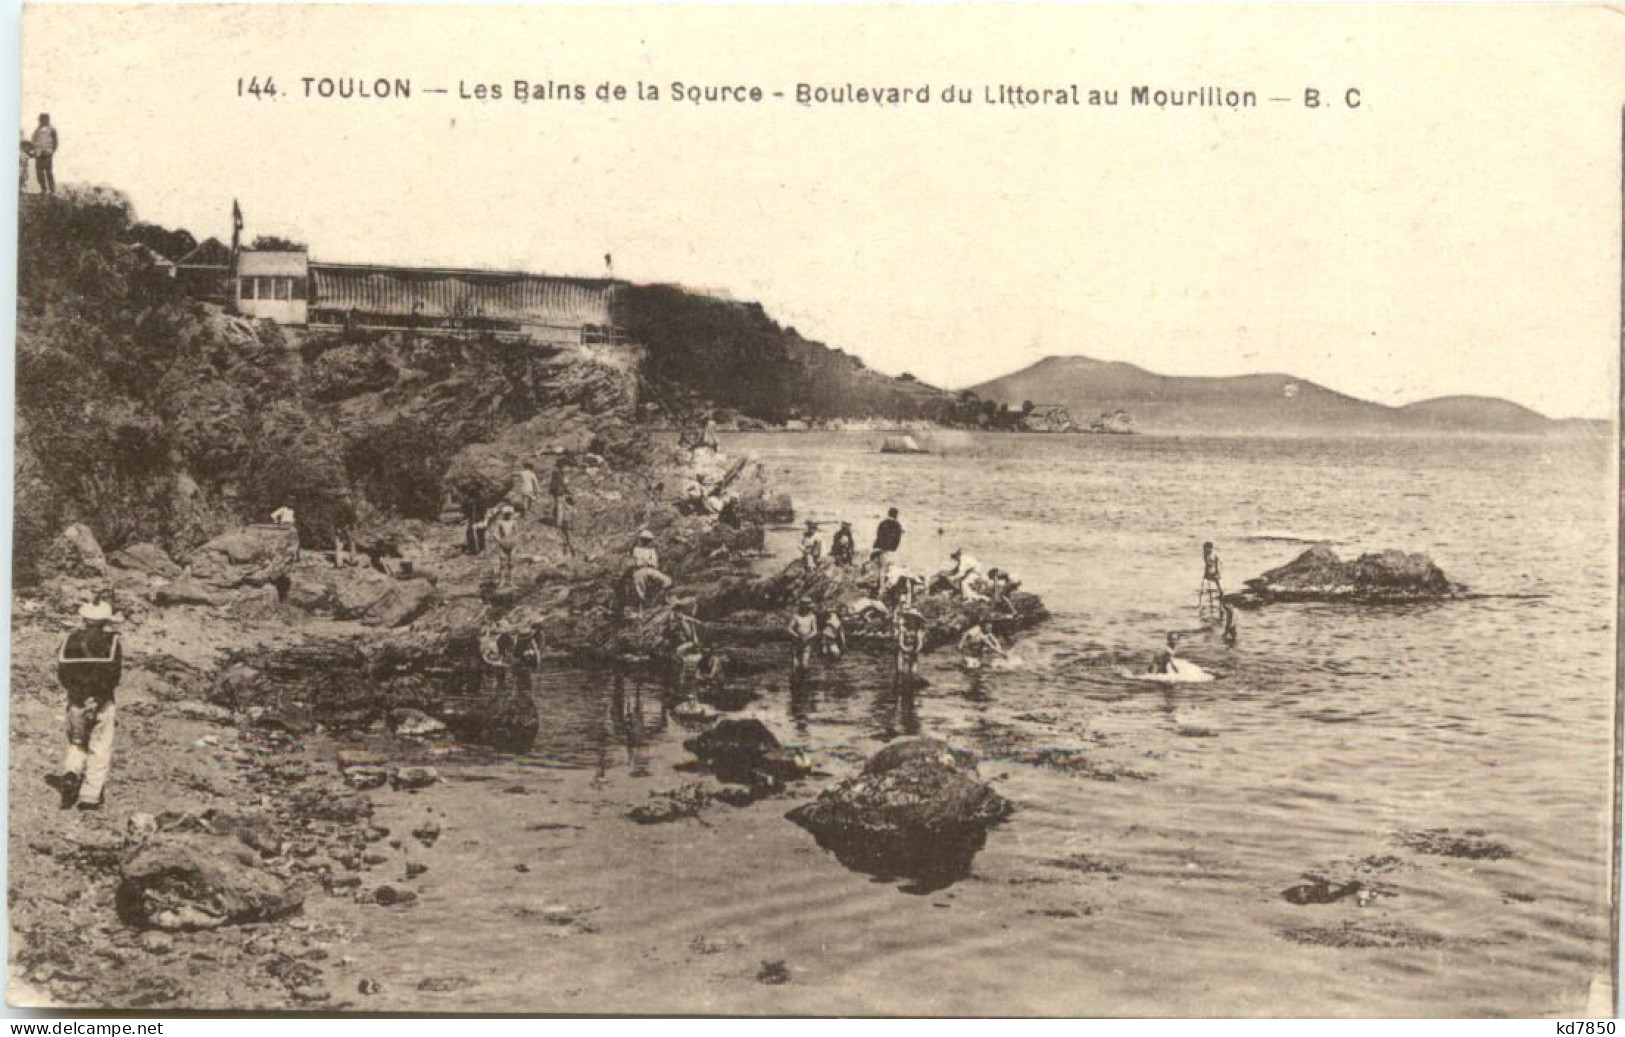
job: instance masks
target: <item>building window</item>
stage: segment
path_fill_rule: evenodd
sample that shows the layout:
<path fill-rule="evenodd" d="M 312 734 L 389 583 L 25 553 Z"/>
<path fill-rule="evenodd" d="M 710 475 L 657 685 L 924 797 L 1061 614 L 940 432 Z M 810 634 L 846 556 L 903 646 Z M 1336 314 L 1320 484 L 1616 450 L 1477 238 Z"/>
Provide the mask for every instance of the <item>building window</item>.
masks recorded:
<path fill-rule="evenodd" d="M 307 296 L 306 279 L 301 277 L 291 279 L 292 289 L 292 299 L 300 301 L 306 300 Z"/>
<path fill-rule="evenodd" d="M 257 298 L 255 291 L 255 279 L 251 277 L 242 277 L 240 280 L 240 298 L 244 300 L 253 300 Z"/>
<path fill-rule="evenodd" d="M 279 301 L 290 301 L 292 293 L 292 278 L 286 277 L 279 277 L 275 279 L 275 298 Z"/>

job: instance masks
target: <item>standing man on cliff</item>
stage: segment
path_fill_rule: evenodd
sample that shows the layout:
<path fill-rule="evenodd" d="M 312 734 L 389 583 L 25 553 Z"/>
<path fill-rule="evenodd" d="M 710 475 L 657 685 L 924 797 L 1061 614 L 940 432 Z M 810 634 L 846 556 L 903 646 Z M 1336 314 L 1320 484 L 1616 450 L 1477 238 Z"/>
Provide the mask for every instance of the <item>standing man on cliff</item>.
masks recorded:
<path fill-rule="evenodd" d="M 42 112 L 38 118 L 38 125 L 32 138 L 37 179 L 42 193 L 54 196 L 55 186 L 53 167 L 53 157 L 60 144 L 56 128 L 50 124 L 50 116 Z"/>
<path fill-rule="evenodd" d="M 68 744 L 60 772 L 48 779 L 60 794 L 62 810 L 77 805 L 84 811 L 100 809 L 105 785 L 111 767 L 115 728 L 114 692 L 122 674 L 122 650 L 119 638 L 110 628 L 115 619 L 111 604 L 103 599 L 80 607 L 79 614 L 85 625 L 69 633 L 58 650 L 57 677 L 67 694 L 66 729 Z"/>
<path fill-rule="evenodd" d="M 876 597 L 883 590 L 887 572 L 896 553 L 899 549 L 904 530 L 898 518 L 899 511 L 896 507 L 888 508 L 887 517 L 879 523 L 872 549 L 871 558 L 876 568 Z"/>
<path fill-rule="evenodd" d="M 567 556 L 574 556 L 574 551 L 570 536 L 570 506 L 573 501 L 561 459 L 555 462 L 550 478 L 549 491 L 552 501 L 552 521 L 560 536 Z"/>

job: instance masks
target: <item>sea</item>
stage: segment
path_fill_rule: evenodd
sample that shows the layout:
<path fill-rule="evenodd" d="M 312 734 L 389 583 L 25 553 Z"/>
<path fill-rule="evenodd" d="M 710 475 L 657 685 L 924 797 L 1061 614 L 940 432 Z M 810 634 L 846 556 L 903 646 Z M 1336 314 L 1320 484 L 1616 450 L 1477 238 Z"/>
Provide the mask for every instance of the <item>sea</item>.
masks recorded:
<path fill-rule="evenodd" d="M 768 1013 L 1254 1016 L 1563 1016 L 1610 1006 L 1615 686 L 1616 459 L 1611 441 L 1579 437 L 1297 438 L 920 433 L 924 455 L 881 454 L 879 433 L 724 434 L 725 452 L 753 455 L 794 498 L 799 519 L 854 522 L 862 548 L 889 506 L 901 511 L 904 561 L 924 573 L 944 568 L 955 547 L 1010 572 L 1049 606 L 1051 619 L 1014 639 L 1010 663 L 971 671 L 953 651 L 928 656 L 919 692 L 899 692 L 884 661 L 854 654 L 794 691 L 769 672 L 750 711 L 828 771 L 845 773 L 889 739 L 923 733 L 978 752 L 982 775 L 1018 806 L 957 880 L 925 886 L 850 870 L 766 802 L 706 821 L 647 829 L 615 819 L 622 876 L 596 924 L 629 927 L 648 940 L 646 975 L 673 968 L 693 983 L 655 982 L 635 1010 Z M 588 771 L 597 786 L 655 790 L 686 776 L 685 730 L 656 686 L 561 670 L 535 689 L 543 731 L 529 753 L 484 763 L 502 775 Z M 1473 598 L 1400 608 L 1289 604 L 1240 613 L 1234 645 L 1206 630 L 1197 609 L 1204 541 L 1216 544 L 1228 590 L 1322 542 L 1345 557 L 1391 548 L 1427 554 Z M 1169 631 L 1185 631 L 1180 654 L 1215 677 L 1207 683 L 1158 684 L 1139 677 Z M 618 1010 L 588 990 L 579 1001 L 537 1000 L 515 985 L 505 1002 L 518 1009 Z M 799 528 L 770 530 L 765 568 L 794 558 Z M 789 982 L 770 988 L 749 970 L 782 960 Z M 620 967 L 604 956 L 604 998 Z"/>

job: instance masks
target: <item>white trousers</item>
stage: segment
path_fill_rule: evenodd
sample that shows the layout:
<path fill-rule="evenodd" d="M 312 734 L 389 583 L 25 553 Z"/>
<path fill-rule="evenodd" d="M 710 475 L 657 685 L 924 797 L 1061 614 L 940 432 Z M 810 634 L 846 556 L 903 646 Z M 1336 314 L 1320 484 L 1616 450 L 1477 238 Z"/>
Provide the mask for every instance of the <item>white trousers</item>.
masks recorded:
<path fill-rule="evenodd" d="M 111 768 L 115 733 L 116 709 L 114 703 L 90 699 L 80 705 L 68 705 L 66 717 L 68 744 L 62 766 L 62 772 L 79 775 L 82 779 L 79 795 L 80 802 L 99 803 Z"/>

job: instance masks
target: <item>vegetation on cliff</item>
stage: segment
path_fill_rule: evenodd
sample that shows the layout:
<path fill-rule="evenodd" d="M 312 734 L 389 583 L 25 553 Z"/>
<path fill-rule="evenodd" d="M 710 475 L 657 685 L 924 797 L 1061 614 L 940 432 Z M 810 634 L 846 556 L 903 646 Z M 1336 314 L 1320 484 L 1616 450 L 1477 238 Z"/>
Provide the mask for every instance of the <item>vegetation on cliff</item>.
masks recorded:
<path fill-rule="evenodd" d="M 73 522 L 85 523 L 107 551 L 149 540 L 179 555 L 228 526 L 263 518 L 285 503 L 296 510 L 306 545 L 332 544 L 332 535 L 399 518 L 434 519 L 448 496 L 474 489 L 497 494 L 493 475 L 453 469 L 462 451 L 546 414 L 545 431 L 615 459 L 635 456 L 639 441 L 627 424 L 634 412 L 635 382 L 608 363 L 523 342 L 429 340 L 407 335 L 344 334 L 306 341 L 296 350 L 273 323 L 241 319 L 181 295 L 148 252 L 160 244 L 172 251 L 191 236 L 136 222 L 130 203 L 115 191 L 75 190 L 49 205 L 29 205 L 20 216 L 15 558 L 20 582 L 36 579 L 40 552 L 56 531 Z"/>

